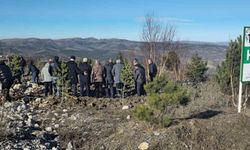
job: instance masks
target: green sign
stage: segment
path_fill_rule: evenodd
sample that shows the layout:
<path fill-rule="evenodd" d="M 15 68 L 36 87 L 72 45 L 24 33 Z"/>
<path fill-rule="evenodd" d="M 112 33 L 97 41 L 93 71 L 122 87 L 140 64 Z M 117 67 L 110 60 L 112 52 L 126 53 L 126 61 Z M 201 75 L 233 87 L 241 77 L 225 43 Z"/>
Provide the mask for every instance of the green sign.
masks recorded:
<path fill-rule="evenodd" d="M 244 27 L 243 36 L 243 43 L 241 61 L 241 82 L 250 82 L 250 27 Z"/>

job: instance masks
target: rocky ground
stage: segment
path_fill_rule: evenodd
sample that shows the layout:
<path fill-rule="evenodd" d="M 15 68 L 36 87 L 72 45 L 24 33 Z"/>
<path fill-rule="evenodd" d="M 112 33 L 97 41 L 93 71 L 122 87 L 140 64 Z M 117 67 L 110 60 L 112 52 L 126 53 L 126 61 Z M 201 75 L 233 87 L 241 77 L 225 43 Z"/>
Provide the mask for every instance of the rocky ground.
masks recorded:
<path fill-rule="evenodd" d="M 238 114 L 235 107 L 229 107 L 225 96 L 216 94 L 216 86 L 212 84 L 207 84 L 196 90 L 192 91 L 194 96 L 188 106 L 175 108 L 171 115 L 173 118 L 173 122 L 171 126 L 167 128 L 159 128 L 144 122 L 139 121 L 133 117 L 132 111 L 135 106 L 144 102 L 145 98 L 134 97 L 123 99 L 99 99 L 86 97 L 78 99 L 71 98 L 63 101 L 54 97 L 44 98 L 39 96 L 39 89 L 36 85 L 31 88 L 25 89 L 20 97 L 16 94 L 17 99 L 12 102 L 7 102 L 0 106 L 0 149 L 50 149 L 105 150 L 125 150 L 148 149 L 152 150 L 171 149 L 191 149 L 199 150 L 202 149 L 216 149 L 226 150 L 230 149 L 241 150 L 250 150 L 250 112 L 248 108 L 244 109 L 242 113 Z M 15 89 L 21 88 L 20 86 Z"/>

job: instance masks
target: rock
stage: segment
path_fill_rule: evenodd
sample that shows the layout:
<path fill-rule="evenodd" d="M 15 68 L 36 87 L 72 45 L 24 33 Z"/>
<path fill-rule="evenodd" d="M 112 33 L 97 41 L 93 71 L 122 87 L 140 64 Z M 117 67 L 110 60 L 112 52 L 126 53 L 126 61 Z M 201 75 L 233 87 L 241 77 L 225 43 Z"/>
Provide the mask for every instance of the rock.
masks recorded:
<path fill-rule="evenodd" d="M 39 148 L 42 150 L 46 150 L 46 146 L 42 145 L 39 145 Z"/>
<path fill-rule="evenodd" d="M 138 149 L 143 150 L 147 150 L 149 148 L 149 144 L 146 142 L 141 143 L 138 147 Z"/>
<path fill-rule="evenodd" d="M 21 106 L 18 106 L 17 108 L 17 112 L 21 112 L 22 109 Z"/>
<path fill-rule="evenodd" d="M 46 127 L 45 131 L 46 130 L 48 132 L 52 132 L 52 127 Z"/>
<path fill-rule="evenodd" d="M 40 126 L 37 124 L 37 123 L 33 126 L 37 128 Z"/>
<path fill-rule="evenodd" d="M 63 109 L 63 112 L 67 112 L 68 110 L 67 109 Z"/>
<path fill-rule="evenodd" d="M 55 124 L 54 126 L 56 129 L 59 128 L 59 124 Z"/>
<path fill-rule="evenodd" d="M 14 90 L 16 90 L 20 89 L 22 85 L 20 84 L 15 84 L 13 87 Z"/>
<path fill-rule="evenodd" d="M 62 117 L 66 117 L 67 118 L 68 117 L 68 113 L 64 113 L 66 114 L 62 114 Z"/>
<path fill-rule="evenodd" d="M 5 102 L 4 105 L 5 108 L 8 108 L 13 106 L 13 103 L 9 102 Z"/>
<path fill-rule="evenodd" d="M 129 114 L 126 118 L 127 120 L 131 119 L 131 116 Z"/>
<path fill-rule="evenodd" d="M 22 99 L 25 104 L 29 103 L 29 97 L 28 96 L 24 96 L 24 98 Z"/>
<path fill-rule="evenodd" d="M 73 146 L 71 142 L 69 142 L 67 146 L 67 149 L 65 150 L 72 150 L 73 148 Z"/>
<path fill-rule="evenodd" d="M 129 109 L 129 106 L 126 105 L 122 107 L 122 110 L 126 110 Z"/>
<path fill-rule="evenodd" d="M 42 98 L 41 100 L 41 98 L 36 98 L 35 101 L 37 103 L 41 103 Z"/>
<path fill-rule="evenodd" d="M 77 117 L 73 115 L 69 118 L 72 120 L 77 120 Z"/>
<path fill-rule="evenodd" d="M 161 134 L 159 132 L 155 131 L 152 133 L 156 136 L 159 136 Z"/>
<path fill-rule="evenodd" d="M 55 116 L 58 116 L 58 113 L 54 113 Z"/>

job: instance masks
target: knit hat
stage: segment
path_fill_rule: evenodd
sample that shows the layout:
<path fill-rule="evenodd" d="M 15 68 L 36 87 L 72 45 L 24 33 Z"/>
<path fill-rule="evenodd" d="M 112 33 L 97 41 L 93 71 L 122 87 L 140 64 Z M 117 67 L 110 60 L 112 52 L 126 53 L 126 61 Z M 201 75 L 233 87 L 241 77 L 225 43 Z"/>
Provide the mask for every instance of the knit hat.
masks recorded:
<path fill-rule="evenodd" d="M 83 58 L 83 62 L 87 62 L 89 60 L 86 58 L 87 57 Z"/>
<path fill-rule="evenodd" d="M 77 58 L 74 56 L 70 56 L 70 59 L 75 60 Z"/>

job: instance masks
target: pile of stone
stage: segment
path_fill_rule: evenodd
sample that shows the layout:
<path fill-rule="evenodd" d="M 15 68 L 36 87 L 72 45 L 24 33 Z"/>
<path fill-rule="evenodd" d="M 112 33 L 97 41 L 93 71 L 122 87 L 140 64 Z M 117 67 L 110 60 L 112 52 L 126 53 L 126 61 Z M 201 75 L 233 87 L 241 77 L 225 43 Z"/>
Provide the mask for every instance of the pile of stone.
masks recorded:
<path fill-rule="evenodd" d="M 4 140 L 0 140 L 0 149 L 22 149 L 26 150 L 41 149 L 41 150 L 46 149 L 60 149 L 59 138 L 59 137 L 56 131 L 51 127 L 42 127 L 38 115 L 41 113 L 43 113 L 42 110 L 38 110 L 34 109 L 31 105 L 28 104 L 23 101 L 20 101 L 16 102 L 7 102 L 2 106 L 0 106 L 1 122 L 6 122 L 6 126 L 5 129 L 12 133 Z"/>

